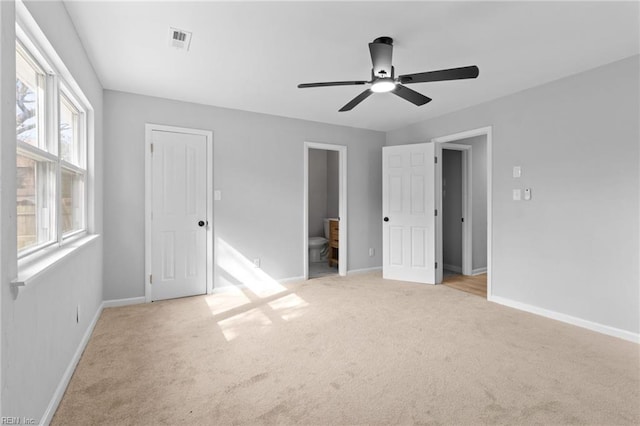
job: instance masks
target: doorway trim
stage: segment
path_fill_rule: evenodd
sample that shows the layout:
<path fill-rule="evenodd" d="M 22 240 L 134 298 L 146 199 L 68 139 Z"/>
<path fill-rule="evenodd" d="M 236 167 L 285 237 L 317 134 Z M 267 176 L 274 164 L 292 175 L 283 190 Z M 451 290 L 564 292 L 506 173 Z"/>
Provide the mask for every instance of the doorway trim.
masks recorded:
<path fill-rule="evenodd" d="M 303 212 L 303 275 L 305 280 L 309 280 L 309 268 L 308 233 L 309 225 L 308 221 L 309 207 L 309 150 L 314 149 L 336 151 L 339 153 L 339 212 L 339 255 L 338 272 L 340 276 L 347 276 L 347 243 L 347 225 L 347 146 L 341 145 L 304 141 L 304 147 Z"/>
<path fill-rule="evenodd" d="M 492 126 L 488 126 L 434 138 L 430 140 L 436 144 L 437 157 L 442 157 L 441 146 L 444 143 L 448 143 L 477 136 L 486 136 L 487 149 L 486 153 L 487 159 L 487 299 L 492 301 L 492 241 L 493 237 L 492 224 L 493 220 L 492 215 Z M 436 251 L 439 264 L 442 264 L 442 216 L 439 215 L 436 225 Z M 441 209 L 441 166 L 442 160 L 436 166 L 436 189 L 439 194 L 436 201 L 439 209 Z M 437 283 L 442 283 L 442 268 L 437 268 L 436 273 Z"/>
<path fill-rule="evenodd" d="M 468 145 L 458 144 L 445 142 L 440 144 L 438 151 L 440 153 L 444 150 L 461 151 L 461 157 L 462 204 L 462 275 L 472 275 L 472 261 L 473 257 L 472 242 L 473 229 L 472 210 L 472 146 Z M 436 191 L 436 204 L 443 207 L 443 196 L 441 187 L 440 191 Z M 439 226 L 443 229 L 441 222 L 443 221 L 444 211 L 438 218 Z M 444 159 L 439 170 L 441 174 L 444 164 Z M 443 266 L 444 270 L 444 262 L 439 260 Z M 442 248 L 438 251 L 442 254 Z M 445 238 L 442 232 L 442 237 Z"/>
<path fill-rule="evenodd" d="M 213 202 L 213 131 L 195 129 L 149 123 L 145 123 L 145 273 L 144 278 L 145 300 L 148 303 L 152 301 L 152 290 L 149 278 L 152 270 L 152 224 L 151 220 L 152 206 L 152 193 L 151 189 L 152 181 L 152 152 L 151 147 L 153 131 L 161 131 L 205 136 L 207 152 L 206 165 L 206 202 L 207 210 L 206 219 L 210 225 L 206 226 L 207 233 L 206 256 L 206 293 L 210 295 L 213 291 L 214 239 Z"/>

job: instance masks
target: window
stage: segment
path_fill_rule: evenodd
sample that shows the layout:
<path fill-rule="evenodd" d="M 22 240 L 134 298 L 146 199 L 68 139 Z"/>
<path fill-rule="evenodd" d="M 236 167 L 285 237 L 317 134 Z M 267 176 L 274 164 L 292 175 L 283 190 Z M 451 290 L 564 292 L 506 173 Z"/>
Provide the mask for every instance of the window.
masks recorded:
<path fill-rule="evenodd" d="M 52 68 L 42 60 L 36 60 L 35 56 L 42 58 L 39 52 L 26 48 L 19 40 L 16 44 L 16 127 L 17 149 L 16 161 L 17 169 L 17 242 L 19 257 L 57 243 L 61 243 L 67 238 L 85 231 L 86 227 L 86 110 Z"/>
<path fill-rule="evenodd" d="M 61 178 L 60 182 L 62 231 L 63 235 L 84 229 L 85 205 L 85 187 L 84 183 L 86 172 L 84 168 L 85 160 L 84 149 L 84 142 L 82 120 L 83 115 L 68 95 L 60 93 L 59 120 Z"/>

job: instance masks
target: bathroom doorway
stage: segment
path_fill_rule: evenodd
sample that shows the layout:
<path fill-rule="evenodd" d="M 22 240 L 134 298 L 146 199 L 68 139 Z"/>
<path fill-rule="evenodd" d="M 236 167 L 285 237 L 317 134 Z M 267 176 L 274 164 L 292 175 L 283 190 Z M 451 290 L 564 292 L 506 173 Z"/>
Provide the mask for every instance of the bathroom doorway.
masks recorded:
<path fill-rule="evenodd" d="M 304 155 L 304 210 L 303 243 L 304 279 L 337 274 L 345 277 L 347 268 L 347 255 L 346 172 L 346 146 L 309 142 L 305 142 Z"/>

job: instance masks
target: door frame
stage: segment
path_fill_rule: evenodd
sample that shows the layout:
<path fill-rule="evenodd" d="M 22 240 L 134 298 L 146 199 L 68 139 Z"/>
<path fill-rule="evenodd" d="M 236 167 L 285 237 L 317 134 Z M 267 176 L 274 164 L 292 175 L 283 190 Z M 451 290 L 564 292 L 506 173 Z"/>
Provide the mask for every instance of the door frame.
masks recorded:
<path fill-rule="evenodd" d="M 472 212 L 472 190 L 473 186 L 472 169 L 472 146 L 446 142 L 442 142 L 437 149 L 442 159 L 442 150 L 461 151 L 461 170 L 462 192 L 462 216 L 464 220 L 462 224 L 462 275 L 472 275 L 472 261 L 473 257 L 472 244 L 473 227 Z M 436 205 L 443 206 L 442 193 L 442 186 L 440 190 L 436 190 Z M 444 212 L 438 216 L 437 222 L 443 222 Z M 441 181 L 442 183 L 442 170 L 444 160 L 440 166 Z M 442 259 L 437 260 L 443 265 L 442 269 L 444 269 L 444 263 Z M 443 231 L 441 234 L 441 243 L 444 238 Z M 442 248 L 438 251 L 442 254 Z M 441 224 L 439 226 L 443 229 Z"/>
<path fill-rule="evenodd" d="M 207 153 L 206 158 L 206 204 L 207 210 L 206 219 L 210 225 L 206 226 L 207 235 L 206 252 L 206 293 L 211 294 L 213 290 L 214 240 L 213 201 L 213 132 L 208 130 L 195 129 L 149 123 L 145 123 L 145 130 L 145 273 L 144 278 L 145 300 L 148 303 L 152 301 L 152 285 L 149 278 L 152 270 L 152 223 L 151 219 L 152 207 L 152 193 L 151 189 L 152 179 L 152 154 L 151 147 L 153 131 L 158 131 L 205 136 Z"/>
<path fill-rule="evenodd" d="M 457 140 L 466 139 L 477 136 L 486 136 L 487 149 L 486 153 L 487 159 L 487 299 L 492 300 L 492 241 L 493 237 L 492 198 L 492 126 L 487 126 L 434 138 L 430 140 L 436 144 L 437 156 L 441 158 L 441 143 L 455 142 Z M 442 222 L 440 214 L 436 223 L 436 256 L 441 265 L 442 259 Z M 442 174 L 441 165 L 441 160 L 436 165 L 436 191 L 440 193 L 440 196 L 436 196 L 436 203 L 440 199 L 437 209 L 441 209 L 441 178 Z M 437 283 L 442 283 L 442 268 L 436 270 Z"/>
<path fill-rule="evenodd" d="M 339 265 L 338 272 L 340 276 L 347 276 L 347 256 L 348 250 L 347 231 L 348 227 L 347 218 L 347 147 L 343 145 L 332 144 L 304 141 L 304 148 L 303 209 L 303 274 L 304 280 L 309 280 L 309 259 L 308 242 L 309 238 L 308 233 L 309 225 L 308 221 L 309 207 L 309 150 L 314 149 L 336 151 L 339 153 L 339 226 Z"/>

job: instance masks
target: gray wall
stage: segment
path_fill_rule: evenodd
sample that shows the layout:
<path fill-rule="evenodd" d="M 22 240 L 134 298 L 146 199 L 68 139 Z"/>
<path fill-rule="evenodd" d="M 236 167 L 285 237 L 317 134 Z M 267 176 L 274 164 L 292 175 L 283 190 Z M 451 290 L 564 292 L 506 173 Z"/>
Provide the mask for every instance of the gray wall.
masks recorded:
<path fill-rule="evenodd" d="M 339 216 L 339 153 L 336 151 L 327 151 L 327 217 L 331 218 L 335 218 Z"/>
<path fill-rule="evenodd" d="M 327 170 L 327 150 L 309 149 L 309 211 L 308 236 L 313 237 L 324 236 L 323 226 L 324 220 L 327 216 L 327 185 L 328 181 Z"/>
<path fill-rule="evenodd" d="M 462 216 L 462 169 L 461 165 L 462 159 L 462 153 L 459 151 L 444 149 L 442 156 L 442 193 L 443 259 L 444 267 L 454 267 L 450 269 L 458 272 L 462 272 L 462 224 L 461 220 Z"/>
<path fill-rule="evenodd" d="M 214 224 L 216 238 L 223 240 L 248 259 L 261 258 L 261 268 L 273 279 L 303 276 L 303 218 L 303 161 L 305 141 L 346 145 L 348 153 L 348 270 L 380 266 L 381 240 L 381 148 L 385 140 L 385 133 L 181 102 L 111 91 L 105 91 L 105 266 L 105 300 L 143 296 L 144 292 L 144 133 L 145 122 L 212 130 L 214 150 L 214 187 L 222 191 L 222 200 L 214 202 Z M 376 256 L 368 257 L 368 247 L 376 248 Z"/>
<path fill-rule="evenodd" d="M 477 271 L 487 267 L 487 153 L 486 135 L 455 141 L 456 144 L 467 145 L 472 146 L 472 220 L 472 270 Z"/>
<path fill-rule="evenodd" d="M 387 133 L 387 145 L 405 144 L 486 126 L 493 126 L 492 212 L 493 216 L 492 291 L 497 296 L 638 334 L 640 326 L 639 212 L 639 55 L 614 63 L 483 104 Z M 533 200 L 512 202 L 512 188 L 532 188 Z M 513 165 L 522 165 L 522 177 L 517 181 L 512 178 Z"/>
<path fill-rule="evenodd" d="M 17 232 L 15 223 L 16 205 L 16 163 L 15 98 L 15 6 L 14 2 L 0 1 L 0 153 L 0 287 L 0 351 L 0 416 L 4 411 L 4 400 L 5 360 L 10 353 L 3 338 L 5 331 L 4 306 L 6 298 L 11 297 L 8 291 L 9 283 L 16 273 Z"/>
<path fill-rule="evenodd" d="M 92 320 L 102 302 L 102 239 L 97 239 L 57 263 L 29 285 L 15 293 L 10 290 L 10 281 L 16 276 L 15 164 L 15 32 L 14 2 L 1 1 L 0 6 L 1 47 L 0 72 L 2 146 L 0 171 L 2 175 L 0 228 L 1 254 L 1 344 L 2 416 L 17 416 L 41 419 Z M 26 1 L 26 6 L 91 103 L 95 111 L 96 139 L 90 183 L 93 187 L 94 202 L 90 209 L 92 215 L 91 228 L 97 233 L 102 233 L 102 89 L 63 4 L 59 1 L 43 2 Z M 76 323 L 76 305 L 80 305 L 80 322 Z"/>

